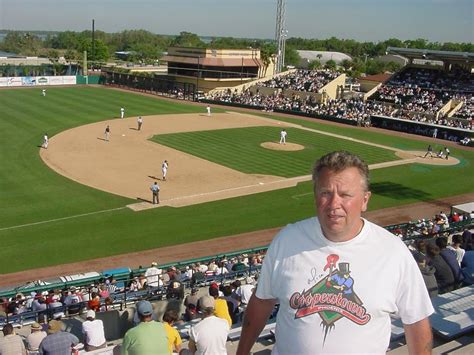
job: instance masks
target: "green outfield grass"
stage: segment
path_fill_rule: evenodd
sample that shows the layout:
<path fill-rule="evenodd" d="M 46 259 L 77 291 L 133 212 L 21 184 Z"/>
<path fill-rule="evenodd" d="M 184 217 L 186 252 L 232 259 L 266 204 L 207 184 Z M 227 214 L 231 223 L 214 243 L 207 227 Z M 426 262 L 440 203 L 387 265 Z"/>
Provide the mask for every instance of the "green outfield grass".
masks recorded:
<path fill-rule="evenodd" d="M 310 174 L 315 158 L 335 150 L 347 150 L 358 154 L 369 164 L 378 163 L 398 159 L 392 151 L 384 149 L 376 149 L 367 145 L 295 128 L 288 128 L 287 132 L 291 142 L 303 145 L 305 149 L 298 151 L 277 151 L 264 148 L 259 145 L 264 142 L 278 142 L 281 128 L 269 126 L 259 127 L 240 128 L 159 135 L 153 137 L 153 141 L 228 167 L 246 173 L 271 175 L 287 177 L 292 177 Z"/>
<path fill-rule="evenodd" d="M 45 166 L 39 157 L 39 147 L 45 131 L 51 136 L 66 129 L 119 116 L 120 105 L 126 107 L 126 116 L 196 112 L 203 112 L 203 108 L 104 88 L 73 87 L 69 88 L 49 88 L 44 99 L 39 89 L 0 90 L 0 242 L 0 273 L 5 273 L 153 248 L 280 226 L 314 214 L 310 182 L 302 183 L 296 187 L 181 208 L 160 208 L 137 213 L 123 207 L 131 200 L 89 188 L 62 177 Z M 461 159 L 461 164 L 454 167 L 436 167 L 417 164 L 376 170 L 372 174 L 373 197 L 369 207 L 374 209 L 436 199 L 473 191 L 474 152 L 452 148 L 452 154 Z M 350 127 L 337 127 L 290 118 L 283 119 L 309 127 L 399 148 L 425 150 L 426 144 L 403 138 L 399 138 Z M 303 145 L 319 144 L 324 136 L 292 129 L 289 138 L 301 139 Z M 377 148 L 359 147 L 364 157 L 372 162 L 394 158 L 384 157 L 385 151 Z M 339 147 L 340 140 L 330 139 L 324 146 L 324 152 Z M 261 159 L 259 149 L 246 154 L 246 159 Z M 268 131 L 269 140 L 276 140 L 275 131 Z M 229 144 L 225 154 L 231 154 L 235 144 Z M 298 162 L 298 169 L 305 170 L 305 163 Z M 298 152 L 281 152 L 290 157 Z"/>

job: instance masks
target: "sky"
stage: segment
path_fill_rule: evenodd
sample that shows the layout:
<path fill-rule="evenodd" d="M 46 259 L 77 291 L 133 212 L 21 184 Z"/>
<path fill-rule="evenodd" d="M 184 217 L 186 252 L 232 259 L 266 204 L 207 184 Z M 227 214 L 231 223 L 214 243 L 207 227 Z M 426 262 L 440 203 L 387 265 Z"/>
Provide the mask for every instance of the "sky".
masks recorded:
<path fill-rule="evenodd" d="M 188 31 L 203 36 L 224 36 L 246 38 L 275 38 L 276 0 L 74 0 L 0 0 L 0 29 L 16 30 L 81 31 L 91 28 L 92 19 L 95 19 L 96 29 L 108 32 L 116 32 L 133 29 L 144 29 L 154 33 L 175 35 L 182 31 Z M 423 38 L 430 41 L 445 42 L 474 42 L 474 0 L 286 0 L 286 27 L 288 31 L 288 37 L 296 37 L 326 39 L 333 36 L 339 38 L 354 39 L 360 41 L 382 41 L 389 38 L 410 39 Z"/>

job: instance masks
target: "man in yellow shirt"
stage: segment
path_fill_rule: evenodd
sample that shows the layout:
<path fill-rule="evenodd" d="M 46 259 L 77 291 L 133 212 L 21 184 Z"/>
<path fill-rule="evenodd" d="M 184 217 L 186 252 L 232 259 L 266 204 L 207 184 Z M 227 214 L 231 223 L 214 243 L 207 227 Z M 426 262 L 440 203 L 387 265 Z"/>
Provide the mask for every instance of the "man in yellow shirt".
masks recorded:
<path fill-rule="evenodd" d="M 228 322 L 230 328 L 232 325 L 232 320 L 231 318 L 226 300 L 222 298 L 219 298 L 219 290 L 216 288 L 211 286 L 209 289 L 209 295 L 214 298 L 215 301 L 214 314 L 216 317 L 224 319 Z"/>
<path fill-rule="evenodd" d="M 170 309 L 164 313 L 163 318 L 163 322 L 164 326 L 168 339 L 169 354 L 175 353 L 179 353 L 181 349 L 182 340 L 178 331 L 173 327 L 174 323 L 178 320 L 178 314 L 176 310 Z"/>

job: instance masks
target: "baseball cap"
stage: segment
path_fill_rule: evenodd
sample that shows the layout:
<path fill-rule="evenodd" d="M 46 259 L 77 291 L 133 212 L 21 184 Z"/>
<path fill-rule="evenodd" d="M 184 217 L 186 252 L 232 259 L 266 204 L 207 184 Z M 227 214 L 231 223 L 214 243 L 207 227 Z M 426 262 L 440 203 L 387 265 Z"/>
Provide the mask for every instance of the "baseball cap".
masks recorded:
<path fill-rule="evenodd" d="M 214 308 L 215 306 L 215 301 L 213 297 L 209 296 L 206 295 L 199 298 L 198 303 L 201 309 L 210 308 Z"/>
<path fill-rule="evenodd" d="M 142 316 L 148 316 L 152 314 L 153 312 L 153 308 L 150 302 L 148 301 L 139 301 L 138 303 L 137 301 L 136 307 L 137 313 Z"/>
<path fill-rule="evenodd" d="M 157 266 L 158 265 L 157 262 L 153 262 L 152 261 L 151 266 Z"/>
<path fill-rule="evenodd" d="M 95 320 L 95 315 L 96 315 L 94 310 L 88 310 L 86 314 L 86 318 L 94 318 Z"/>

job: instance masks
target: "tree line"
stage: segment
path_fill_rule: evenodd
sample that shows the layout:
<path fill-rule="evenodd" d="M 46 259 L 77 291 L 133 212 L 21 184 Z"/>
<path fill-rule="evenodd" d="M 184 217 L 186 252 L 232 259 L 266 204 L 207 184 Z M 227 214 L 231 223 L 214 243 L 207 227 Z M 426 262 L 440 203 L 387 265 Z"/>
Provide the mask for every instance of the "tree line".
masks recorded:
<path fill-rule="evenodd" d="M 146 63 L 153 63 L 161 57 L 168 47 L 175 46 L 206 48 L 257 48 L 261 50 L 261 56 L 264 64 L 268 64 L 272 55 L 276 54 L 277 48 L 274 40 L 247 39 L 228 37 L 213 37 L 210 42 L 205 42 L 196 34 L 188 32 L 182 32 L 176 36 L 155 34 L 145 30 L 127 30 L 116 33 L 108 33 L 101 31 L 94 31 L 94 47 L 92 41 L 92 32 L 88 30 L 81 32 L 67 31 L 52 33 L 42 33 L 19 31 L 7 31 L 4 41 L 0 43 L 0 50 L 21 55 L 47 57 L 56 63 L 61 55 L 69 62 L 82 59 L 83 52 L 87 51 L 89 61 L 104 63 L 114 57 L 114 53 L 118 51 L 131 52 L 128 61 Z M 287 65 L 299 65 L 300 59 L 297 50 L 335 51 L 345 53 L 353 57 L 352 61 L 341 63 L 344 68 L 352 70 L 355 74 L 363 72 L 372 73 L 398 69 L 392 64 L 384 64 L 372 58 L 385 54 L 388 46 L 394 47 L 427 49 L 449 51 L 474 52 L 474 43 L 431 42 L 424 39 L 402 40 L 394 38 L 378 42 L 361 42 L 350 39 L 340 39 L 332 37 L 328 39 L 289 38 L 286 42 L 285 60 Z M 322 66 L 317 60 L 309 64 L 313 69 Z M 330 61 L 324 64 L 327 68 L 336 64 Z"/>

